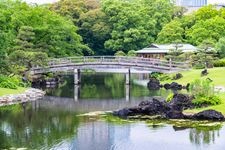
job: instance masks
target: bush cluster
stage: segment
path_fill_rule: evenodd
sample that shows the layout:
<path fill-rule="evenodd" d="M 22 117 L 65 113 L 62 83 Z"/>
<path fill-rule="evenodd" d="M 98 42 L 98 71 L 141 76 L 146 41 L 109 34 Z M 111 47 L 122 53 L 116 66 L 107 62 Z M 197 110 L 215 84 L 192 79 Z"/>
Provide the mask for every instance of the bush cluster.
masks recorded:
<path fill-rule="evenodd" d="M 192 102 L 195 106 L 200 107 L 204 106 L 207 105 L 205 106 L 212 105 L 217 105 L 222 103 L 221 99 L 217 96 L 215 95 L 208 97 L 204 96 L 200 96 L 195 98 Z"/>
<path fill-rule="evenodd" d="M 207 105 L 214 105 L 221 104 L 222 102 L 222 101 L 219 97 L 215 95 L 214 88 L 214 86 L 210 80 L 202 80 L 198 79 L 196 80 L 190 84 L 189 88 L 192 95 L 195 97 L 193 101 L 192 102 L 195 106 L 199 107 Z"/>
<path fill-rule="evenodd" d="M 10 77 L 2 75 L 0 75 L 0 87 L 2 88 L 17 89 L 19 87 L 27 87 L 28 85 L 28 83 L 23 83 L 19 77 L 18 76 Z"/>
<path fill-rule="evenodd" d="M 164 81 L 172 79 L 171 78 L 169 75 L 161 73 L 156 72 L 152 72 L 154 73 L 151 73 L 150 77 L 158 79 L 160 81 Z"/>
<path fill-rule="evenodd" d="M 182 78 L 184 76 L 180 73 L 175 74 L 172 78 L 173 80 L 177 80 Z"/>
<path fill-rule="evenodd" d="M 225 59 L 220 59 L 215 61 L 214 61 L 213 65 L 215 66 L 213 67 L 225 67 Z"/>

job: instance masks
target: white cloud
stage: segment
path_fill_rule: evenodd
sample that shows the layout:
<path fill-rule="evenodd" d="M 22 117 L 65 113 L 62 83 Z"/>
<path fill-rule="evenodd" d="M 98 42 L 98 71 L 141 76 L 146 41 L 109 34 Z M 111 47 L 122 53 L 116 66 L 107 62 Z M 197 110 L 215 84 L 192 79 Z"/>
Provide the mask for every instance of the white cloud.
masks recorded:
<path fill-rule="evenodd" d="M 35 3 L 39 4 L 52 3 L 57 1 L 59 0 L 22 0 L 28 3 Z"/>

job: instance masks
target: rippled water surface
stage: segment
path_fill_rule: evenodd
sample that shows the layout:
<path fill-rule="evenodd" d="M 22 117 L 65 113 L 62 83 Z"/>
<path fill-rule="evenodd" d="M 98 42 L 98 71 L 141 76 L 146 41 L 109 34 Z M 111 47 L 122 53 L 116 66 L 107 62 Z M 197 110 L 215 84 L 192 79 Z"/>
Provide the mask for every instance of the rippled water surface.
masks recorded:
<path fill-rule="evenodd" d="M 149 91 L 146 87 L 142 86 L 143 82 L 135 79 L 143 79 L 134 75 L 135 83 L 130 86 L 125 86 L 124 75 L 112 74 L 87 74 L 82 76 L 82 84 L 78 87 L 73 85 L 73 79 L 67 76 L 65 83 L 55 88 L 47 89 L 48 94 L 44 99 L 30 103 L 22 104 L 6 107 L 0 109 L 0 149 L 19 148 L 35 149 L 70 150 L 146 150 L 150 149 L 157 150 L 204 150 L 225 150 L 225 126 L 188 128 L 171 125 L 173 124 L 161 124 L 153 125 L 142 121 L 132 122 L 128 122 L 114 119 L 102 119 L 94 117 L 77 117 L 78 114 L 94 111 L 100 111 L 113 110 L 124 107 L 137 105 L 142 100 L 147 100 L 152 98 L 152 96 L 162 96 L 166 97 L 169 93 L 163 90 L 155 92 Z"/>

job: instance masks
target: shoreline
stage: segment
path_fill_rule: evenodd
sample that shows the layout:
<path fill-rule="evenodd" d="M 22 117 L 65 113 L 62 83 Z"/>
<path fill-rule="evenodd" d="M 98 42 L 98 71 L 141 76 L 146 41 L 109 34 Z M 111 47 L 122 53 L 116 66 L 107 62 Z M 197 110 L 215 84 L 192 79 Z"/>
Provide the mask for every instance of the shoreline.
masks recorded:
<path fill-rule="evenodd" d="M 10 94 L 2 96 L 0 96 L 0 107 L 10 105 L 26 102 L 33 101 L 35 101 L 44 97 L 46 93 L 43 91 L 38 89 L 32 88 L 28 88 L 30 89 L 24 90 L 26 91 L 20 94 Z"/>

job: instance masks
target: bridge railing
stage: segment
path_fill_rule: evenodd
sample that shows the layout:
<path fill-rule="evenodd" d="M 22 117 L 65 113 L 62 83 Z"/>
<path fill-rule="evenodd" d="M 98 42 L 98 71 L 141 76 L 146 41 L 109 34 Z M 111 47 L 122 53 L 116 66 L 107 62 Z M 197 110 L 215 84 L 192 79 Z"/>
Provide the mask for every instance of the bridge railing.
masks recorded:
<path fill-rule="evenodd" d="M 68 65 L 76 66 L 88 64 L 97 64 L 95 65 L 102 64 L 124 65 L 131 66 L 144 67 L 151 68 L 149 67 L 156 68 L 161 68 L 167 70 L 175 70 L 188 69 L 189 67 L 187 62 L 177 62 L 164 60 L 149 58 L 136 57 L 116 56 L 86 56 L 84 57 L 70 57 L 64 58 L 50 59 L 48 63 L 48 66 L 44 67 L 38 67 L 39 66 L 32 68 L 37 70 L 39 68 L 39 69 L 43 68 L 43 69 L 47 68 L 64 66 Z"/>

